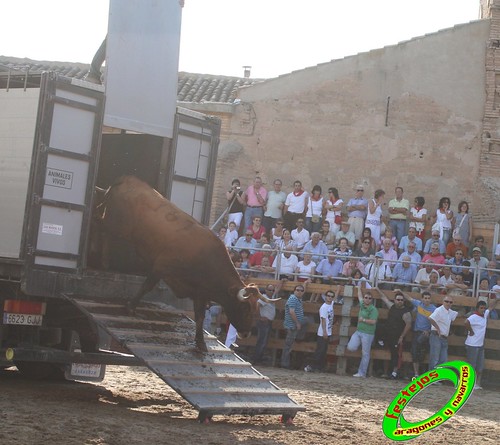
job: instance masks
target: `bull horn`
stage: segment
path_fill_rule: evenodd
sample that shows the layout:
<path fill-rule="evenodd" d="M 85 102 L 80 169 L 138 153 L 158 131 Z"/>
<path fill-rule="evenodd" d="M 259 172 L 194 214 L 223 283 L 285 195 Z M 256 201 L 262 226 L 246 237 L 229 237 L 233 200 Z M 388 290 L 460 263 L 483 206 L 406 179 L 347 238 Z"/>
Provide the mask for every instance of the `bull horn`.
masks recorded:
<path fill-rule="evenodd" d="M 258 295 L 260 299 L 268 303 L 272 303 L 281 300 L 281 298 L 277 297 L 279 298 L 272 299 L 264 295 L 259 292 L 258 291 Z"/>
<path fill-rule="evenodd" d="M 248 299 L 249 297 L 250 296 L 245 296 L 246 292 L 246 290 L 247 289 L 243 288 L 238 291 L 237 296 L 238 300 L 242 301 L 242 302 Z"/>

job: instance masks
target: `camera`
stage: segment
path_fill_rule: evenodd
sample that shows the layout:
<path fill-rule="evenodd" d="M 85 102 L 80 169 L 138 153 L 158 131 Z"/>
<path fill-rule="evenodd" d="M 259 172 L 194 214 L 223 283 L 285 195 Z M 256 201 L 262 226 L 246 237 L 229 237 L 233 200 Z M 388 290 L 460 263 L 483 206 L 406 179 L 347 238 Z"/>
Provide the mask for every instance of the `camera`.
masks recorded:
<path fill-rule="evenodd" d="M 235 186 L 236 191 L 237 190 L 240 190 L 242 188 L 239 186 Z"/>

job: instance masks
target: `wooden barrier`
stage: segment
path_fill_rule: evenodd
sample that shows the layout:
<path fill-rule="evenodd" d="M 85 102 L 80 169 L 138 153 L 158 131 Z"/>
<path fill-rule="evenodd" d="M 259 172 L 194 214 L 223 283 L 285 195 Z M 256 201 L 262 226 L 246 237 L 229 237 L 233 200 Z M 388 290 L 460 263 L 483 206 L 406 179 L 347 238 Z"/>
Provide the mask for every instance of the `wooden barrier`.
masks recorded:
<path fill-rule="evenodd" d="M 327 353 L 327 363 L 337 362 L 335 372 L 340 375 L 346 374 L 349 359 L 360 359 L 361 351 L 350 352 L 345 349 L 351 335 L 356 329 L 359 306 L 357 295 L 357 288 L 351 286 L 308 283 L 305 287 L 307 293 L 323 293 L 329 290 L 335 291 L 339 288 L 339 294 L 343 296 L 343 305 L 334 304 L 334 323 L 332 340 Z M 467 332 L 464 324 L 466 312 L 475 308 L 477 298 L 462 296 L 453 296 L 454 301 L 453 309 L 458 311 L 459 315 L 452 325 L 448 342 L 449 360 L 465 360 L 465 348 L 464 343 Z M 493 320 L 489 319 L 485 342 L 485 371 L 500 371 L 500 320 Z M 284 345 L 285 330 L 283 326 L 284 312 L 286 298 L 276 302 L 277 315 L 272 325 L 273 329 L 266 350 L 271 353 L 273 367 L 277 362 L 277 358 Z M 306 340 L 293 344 L 293 351 L 308 353 L 314 353 L 316 346 L 316 335 L 319 319 L 318 311 L 321 304 L 304 301 L 304 315 L 314 318 L 315 322 L 308 326 Z M 387 319 L 388 310 L 385 305 L 380 299 L 380 295 L 376 289 L 371 289 L 379 312 L 379 322 Z M 373 345 L 371 353 L 371 367 L 374 359 L 385 361 L 390 361 L 390 352 L 386 349 L 380 349 Z M 408 334 L 404 344 L 403 362 L 411 363 L 411 334 Z M 255 346 L 256 336 L 252 334 L 250 338 L 238 340 L 238 345 L 243 348 L 247 347 L 251 349 Z M 286 281 L 282 288 L 282 295 L 288 295 L 299 282 L 293 281 Z M 272 280 L 252 279 L 251 281 L 263 287 L 269 284 L 277 285 L 277 281 Z M 437 305 L 442 303 L 443 295 L 439 294 L 432 294 L 432 302 Z M 420 299 L 420 293 L 406 293 L 415 298 Z M 391 300 L 395 291 L 384 291 Z"/>

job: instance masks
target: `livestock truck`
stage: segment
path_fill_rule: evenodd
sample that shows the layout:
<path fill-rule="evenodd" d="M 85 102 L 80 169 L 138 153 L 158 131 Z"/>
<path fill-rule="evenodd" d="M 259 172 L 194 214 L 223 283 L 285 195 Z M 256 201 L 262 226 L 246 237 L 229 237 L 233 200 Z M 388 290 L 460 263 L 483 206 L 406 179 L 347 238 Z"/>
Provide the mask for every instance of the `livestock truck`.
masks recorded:
<path fill-rule="evenodd" d="M 93 214 L 96 187 L 107 189 L 119 176 L 132 173 L 158 190 L 183 210 L 203 223 L 208 224 L 220 124 L 219 119 L 176 107 L 178 44 L 180 29 L 180 2 L 143 0 L 139 11 L 134 0 L 111 0 L 107 40 L 105 86 L 62 76 L 54 72 L 0 71 L 0 340 L 0 368 L 15 365 L 21 372 L 33 377 L 63 376 L 67 379 L 98 380 L 104 378 L 105 364 L 133 364 L 132 356 L 113 353 L 110 336 L 64 296 L 80 295 L 124 304 L 138 289 L 143 279 L 144 266 L 131 247 L 121 240 L 111 240 L 104 254 Z M 141 28 L 155 32 L 142 33 Z"/>

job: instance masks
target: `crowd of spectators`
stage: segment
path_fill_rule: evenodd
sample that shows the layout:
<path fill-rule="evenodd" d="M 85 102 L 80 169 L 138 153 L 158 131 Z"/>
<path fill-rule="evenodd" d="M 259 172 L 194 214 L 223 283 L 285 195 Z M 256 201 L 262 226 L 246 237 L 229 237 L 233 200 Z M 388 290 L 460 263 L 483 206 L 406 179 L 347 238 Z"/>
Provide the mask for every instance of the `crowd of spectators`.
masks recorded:
<path fill-rule="evenodd" d="M 410 330 L 414 330 L 412 347 L 413 369 L 416 377 L 425 350 L 434 342 L 432 367 L 441 362 L 445 334 L 430 325 L 429 317 L 437 307 L 430 303 L 430 294 L 443 293 L 443 300 L 449 305 L 454 296 L 474 295 L 483 309 L 488 304 L 488 317 L 499 319 L 495 304 L 500 295 L 500 243 L 489 257 L 482 235 L 473 236 L 473 224 L 468 203 L 462 200 L 454 212 L 449 198 L 442 196 L 435 210 L 426 210 L 424 197 L 416 196 L 411 206 L 402 187 L 395 187 L 394 198 L 387 200 L 384 190 L 376 190 L 372 198 L 366 200 L 362 184 L 355 187 L 352 197 L 344 202 L 336 188 L 330 187 L 325 197 L 319 184 L 307 192 L 300 181 L 295 181 L 291 193 L 282 192 L 282 180 L 273 181 L 273 190 L 267 191 L 258 176 L 252 184 L 242 191 L 239 180 L 235 179 L 227 193 L 228 207 L 227 226 L 221 227 L 218 234 L 226 246 L 237 269 L 242 277 L 272 278 L 297 282 L 286 306 L 284 327 L 287 332 L 281 363 L 283 368 L 290 368 L 290 352 L 295 339 L 302 336 L 306 322 L 301 302 L 307 298 L 320 304 L 316 351 L 306 371 L 322 370 L 325 366 L 326 348 L 332 334 L 333 304 L 342 304 L 342 298 L 329 290 L 322 295 L 307 292 L 307 283 L 338 284 L 351 284 L 359 287 L 360 316 L 357 330 L 348 343 L 349 350 L 362 349 L 362 359 L 355 377 L 366 377 L 373 339 L 377 336 L 380 343 L 388 345 L 391 351 L 390 369 L 386 370 L 392 379 L 399 376 L 403 339 Z M 254 361 L 260 362 L 267 340 L 271 316 L 261 311 L 258 343 Z M 372 286 L 389 309 L 388 321 L 378 326 L 378 315 L 370 290 Z M 383 290 L 396 290 L 394 301 L 389 301 Z M 407 292 L 420 292 L 421 299 L 412 298 Z M 412 310 L 418 311 L 415 323 L 408 314 Z M 275 288 L 269 284 L 265 292 L 275 292 Z M 439 332 L 439 342 L 431 335 Z M 430 225 L 430 236 L 425 236 Z"/>
<path fill-rule="evenodd" d="M 456 212 L 452 210 L 450 198 L 442 197 L 435 210 L 425 209 L 425 198 L 416 196 L 412 204 L 404 196 L 403 187 L 396 187 L 393 198 L 387 200 L 384 190 L 376 190 L 372 199 L 365 198 L 363 185 L 356 186 L 350 199 L 344 201 L 335 187 L 330 187 L 324 197 L 320 185 L 315 185 L 310 192 L 303 189 L 301 181 L 296 180 L 290 193 L 282 192 L 282 180 L 276 179 L 273 183 L 273 190 L 267 191 L 260 177 L 256 177 L 251 185 L 242 190 L 238 179 L 234 179 L 227 193 L 228 207 L 228 225 L 220 229 L 219 236 L 235 259 L 243 261 L 238 262 L 245 277 L 273 276 L 304 282 L 335 283 L 362 279 L 383 289 L 399 288 L 409 291 L 428 291 L 458 295 L 475 295 L 473 288 L 477 290 L 482 279 L 489 278 L 482 285 L 482 297 L 495 296 L 497 292 L 493 287 L 500 286 L 498 264 L 500 257 L 500 243 L 489 259 L 483 236 L 473 236 L 473 224 L 468 203 L 464 201 L 459 202 Z M 426 238 L 426 226 L 431 226 L 430 237 Z M 267 262 L 262 266 L 262 257 L 270 258 Z"/>

